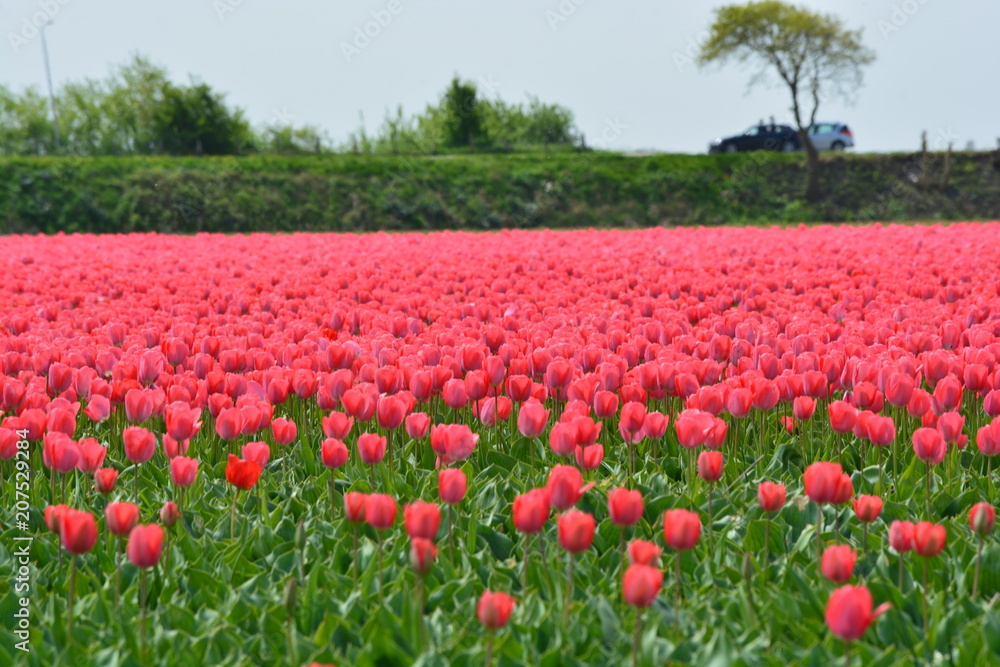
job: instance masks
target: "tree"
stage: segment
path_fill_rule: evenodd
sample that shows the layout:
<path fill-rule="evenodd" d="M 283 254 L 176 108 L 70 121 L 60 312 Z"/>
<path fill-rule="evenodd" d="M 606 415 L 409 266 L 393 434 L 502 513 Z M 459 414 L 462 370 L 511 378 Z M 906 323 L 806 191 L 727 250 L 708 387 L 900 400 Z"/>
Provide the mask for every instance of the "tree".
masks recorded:
<path fill-rule="evenodd" d="M 814 122 L 821 102 L 836 97 L 849 99 L 862 82 L 862 67 L 874 61 L 874 52 L 864 46 L 861 40 L 861 30 L 847 30 L 840 19 L 774 0 L 765 0 L 741 5 L 731 5 L 718 8 L 707 39 L 701 46 L 698 59 L 700 65 L 731 62 L 747 63 L 758 68 L 749 85 L 765 81 L 770 73 L 775 72 L 791 93 L 793 114 L 799 135 L 807 154 L 808 168 L 807 199 L 814 202 L 820 198 L 820 165 L 817 151 L 807 132 Z"/>
<path fill-rule="evenodd" d="M 483 112 L 475 84 L 470 82 L 463 82 L 456 76 L 445 93 L 443 101 L 446 139 L 446 145 L 453 147 L 471 147 L 489 145 L 489 139 L 484 129 Z"/>

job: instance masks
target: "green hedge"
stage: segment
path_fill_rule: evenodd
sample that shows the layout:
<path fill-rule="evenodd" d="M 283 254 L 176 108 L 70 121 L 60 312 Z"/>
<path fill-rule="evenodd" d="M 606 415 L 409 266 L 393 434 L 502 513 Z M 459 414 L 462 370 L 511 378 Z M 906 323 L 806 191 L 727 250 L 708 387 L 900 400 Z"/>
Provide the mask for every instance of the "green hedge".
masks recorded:
<path fill-rule="evenodd" d="M 839 155 L 824 157 L 825 201 L 809 206 L 800 199 L 805 169 L 803 156 L 778 154 L 628 156 L 596 152 L 511 155 L 458 155 L 408 157 L 308 156 L 271 156 L 224 158 L 0 158 L 0 232 L 20 233 L 160 231 L 164 232 L 329 230 L 338 231 L 531 228 L 926 219 L 994 219 L 1000 216 L 1000 174 L 990 153 L 955 154 L 948 186 L 920 187 L 916 184 L 923 169 L 918 155 Z M 932 156 L 926 171 L 934 178 L 941 173 L 943 157 Z"/>

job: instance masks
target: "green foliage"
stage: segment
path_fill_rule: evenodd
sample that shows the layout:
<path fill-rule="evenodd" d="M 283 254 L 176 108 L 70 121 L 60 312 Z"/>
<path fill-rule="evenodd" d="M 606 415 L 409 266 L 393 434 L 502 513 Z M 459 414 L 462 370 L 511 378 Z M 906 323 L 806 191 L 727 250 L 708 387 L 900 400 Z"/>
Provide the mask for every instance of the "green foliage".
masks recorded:
<path fill-rule="evenodd" d="M 467 147 L 474 148 L 478 145 L 483 146 L 489 144 L 489 138 L 483 127 L 483 112 L 481 103 L 477 96 L 476 86 L 470 82 L 463 82 L 456 76 L 452 81 L 444 96 L 442 107 L 445 133 L 445 145 L 449 147 Z"/>
<path fill-rule="evenodd" d="M 992 219 L 1000 206 L 1000 174 L 989 168 L 989 154 L 955 154 L 955 165 L 972 164 L 976 169 L 956 171 L 952 191 L 942 192 L 918 188 L 907 179 L 914 161 L 908 156 L 832 156 L 825 167 L 837 195 L 816 206 L 795 200 L 804 160 L 801 155 L 666 155 L 635 157 L 600 152 L 552 153 L 427 156 L 352 156 L 332 155 L 217 157 L 0 158 L 0 233 L 161 231 L 165 232 L 340 231 L 593 227 L 749 223 L 779 223 L 932 219 Z"/>

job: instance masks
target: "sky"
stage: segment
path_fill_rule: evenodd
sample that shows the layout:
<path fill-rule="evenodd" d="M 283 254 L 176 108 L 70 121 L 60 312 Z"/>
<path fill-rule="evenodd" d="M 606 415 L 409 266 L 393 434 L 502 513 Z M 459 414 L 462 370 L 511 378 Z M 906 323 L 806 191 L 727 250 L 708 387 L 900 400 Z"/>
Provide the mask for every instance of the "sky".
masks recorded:
<path fill-rule="evenodd" d="M 339 144 L 362 123 L 372 132 L 398 104 L 408 116 L 435 102 L 455 74 L 478 83 L 481 94 L 519 103 L 529 94 L 571 108 L 589 146 L 615 150 L 704 152 L 713 138 L 738 132 L 762 118 L 790 119 L 788 90 L 771 84 L 747 90 L 752 71 L 736 66 L 700 68 L 692 60 L 720 2 L 699 0 L 207 0 L 0 0 L 0 84 L 19 90 L 29 85 L 46 86 L 41 43 L 36 26 L 52 17 L 46 33 L 54 83 L 102 77 L 137 51 L 166 68 L 176 82 L 193 75 L 226 94 L 255 124 L 286 123 L 319 125 Z M 997 73 L 996 30 L 1000 23 L 1000 2 L 994 0 L 798 0 L 801 5 L 840 16 L 848 27 L 864 29 L 864 40 L 877 56 L 852 104 L 833 99 L 820 107 L 819 120 L 848 122 L 860 151 L 909 151 L 919 148 L 921 131 L 927 130 L 930 147 L 993 148 L 1000 134 L 1000 87 Z"/>

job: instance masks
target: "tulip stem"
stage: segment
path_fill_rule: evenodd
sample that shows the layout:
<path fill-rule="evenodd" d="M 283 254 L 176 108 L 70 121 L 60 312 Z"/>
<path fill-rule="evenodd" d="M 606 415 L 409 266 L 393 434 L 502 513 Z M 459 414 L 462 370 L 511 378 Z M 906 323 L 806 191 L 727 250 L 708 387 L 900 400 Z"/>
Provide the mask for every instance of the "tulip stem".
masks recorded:
<path fill-rule="evenodd" d="M 981 568 L 983 544 L 984 539 L 980 535 L 977 551 L 977 555 L 976 564 L 974 572 L 974 579 L 972 596 L 974 599 L 978 597 L 978 588 Z"/>
<path fill-rule="evenodd" d="M 762 570 L 764 585 L 766 586 L 768 582 L 769 558 L 769 541 L 771 522 L 770 513 L 768 513 L 766 517 L 765 530 L 765 534 L 764 557 Z"/>
<path fill-rule="evenodd" d="M 819 557 L 822 557 L 823 547 L 822 532 L 823 514 L 822 505 L 817 504 L 817 526 L 816 530 L 817 540 L 817 548 Z"/>
<path fill-rule="evenodd" d="M 867 547 L 868 524 L 866 521 L 863 525 L 862 556 L 866 555 Z"/>
<path fill-rule="evenodd" d="M 574 557 L 572 553 L 568 553 L 568 559 L 567 578 L 564 605 L 563 614 L 563 622 L 568 631 L 569 619 L 569 614 L 572 601 L 573 591 L 573 587 Z"/>
<path fill-rule="evenodd" d="M 358 527 L 355 522 L 353 525 L 353 564 L 352 568 L 353 572 L 353 585 L 355 590 L 357 589 L 358 581 Z"/>
<path fill-rule="evenodd" d="M 235 490 L 233 502 L 231 506 L 230 519 L 230 536 L 231 538 L 235 537 L 235 520 L 236 506 L 238 498 L 239 490 L 237 487 Z"/>
<path fill-rule="evenodd" d="M 851 642 L 845 642 L 845 667 L 849 667 L 850 663 L 850 658 Z"/>
<path fill-rule="evenodd" d="M 383 597 L 383 574 L 382 551 L 382 542 L 381 531 L 376 531 L 377 535 L 377 545 L 378 567 L 378 586 L 380 601 L 381 604 Z"/>
<path fill-rule="evenodd" d="M 135 503 L 139 506 L 139 479 L 138 481 L 139 473 L 139 466 L 136 462 L 134 470 L 134 491 Z"/>
<path fill-rule="evenodd" d="M 120 598 L 121 576 L 121 560 L 123 541 L 119 538 L 117 538 L 115 546 L 116 574 L 115 589 L 115 601 L 114 608 L 116 612 L 118 611 Z"/>
<path fill-rule="evenodd" d="M 448 531 L 449 553 L 450 560 L 453 567 L 455 563 L 454 534 L 453 527 L 455 519 L 455 511 L 453 506 L 449 504 L 448 507 Z"/>
<path fill-rule="evenodd" d="M 632 657 L 633 667 L 638 666 L 638 658 L 642 629 L 642 612 L 641 608 L 637 607 L 635 624 L 633 636 Z"/>
<path fill-rule="evenodd" d="M 681 591 L 682 563 L 681 564 L 682 552 L 678 551 L 676 555 L 675 564 L 675 570 L 676 574 L 675 579 L 674 604 L 674 619 L 675 633 L 679 634 L 679 615 Z"/>
<path fill-rule="evenodd" d="M 988 492 L 988 500 L 992 505 L 993 499 L 992 469 L 992 456 L 987 457 L 986 481 L 986 485 Z"/>
<path fill-rule="evenodd" d="M 900 553 L 898 561 L 898 588 L 902 594 L 903 583 L 904 565 L 904 555 Z"/>
<path fill-rule="evenodd" d="M 287 641 L 290 665 L 298 665 L 299 663 L 297 659 L 294 637 L 293 617 L 291 613 L 286 613 L 286 625 Z"/>
<path fill-rule="evenodd" d="M 147 575 L 146 568 L 142 568 L 140 572 L 140 606 L 141 610 L 140 631 L 140 662 L 145 664 L 146 619 L 146 608 L 147 602 L 146 579 Z"/>
<path fill-rule="evenodd" d="M 493 650 L 494 632 L 491 628 L 488 633 L 487 645 L 486 650 L 486 655 L 484 663 L 486 667 L 491 667 Z"/>
<path fill-rule="evenodd" d="M 931 465 L 929 461 L 925 461 L 926 472 L 925 476 L 926 482 L 925 504 L 926 510 L 926 517 L 928 521 L 931 519 L 930 503 L 931 491 Z"/>
<path fill-rule="evenodd" d="M 67 644 L 72 643 L 73 637 L 73 612 L 75 592 L 76 560 L 76 554 L 73 554 L 71 558 L 68 597 L 68 604 L 67 611 L 68 615 L 67 634 Z"/>
<path fill-rule="evenodd" d="M 709 483 L 708 486 L 708 523 L 710 559 L 714 556 L 713 513 L 713 494 L 714 484 Z"/>
<path fill-rule="evenodd" d="M 928 627 L 928 610 L 927 601 L 928 559 L 924 557 L 923 566 L 923 579 L 922 596 L 923 626 L 926 634 Z"/>
<path fill-rule="evenodd" d="M 418 627 L 418 648 L 422 651 L 425 641 L 425 636 L 426 632 L 425 628 L 424 609 L 424 579 L 423 575 L 418 574 L 416 578 L 416 585 L 415 598 L 416 612 Z"/>

